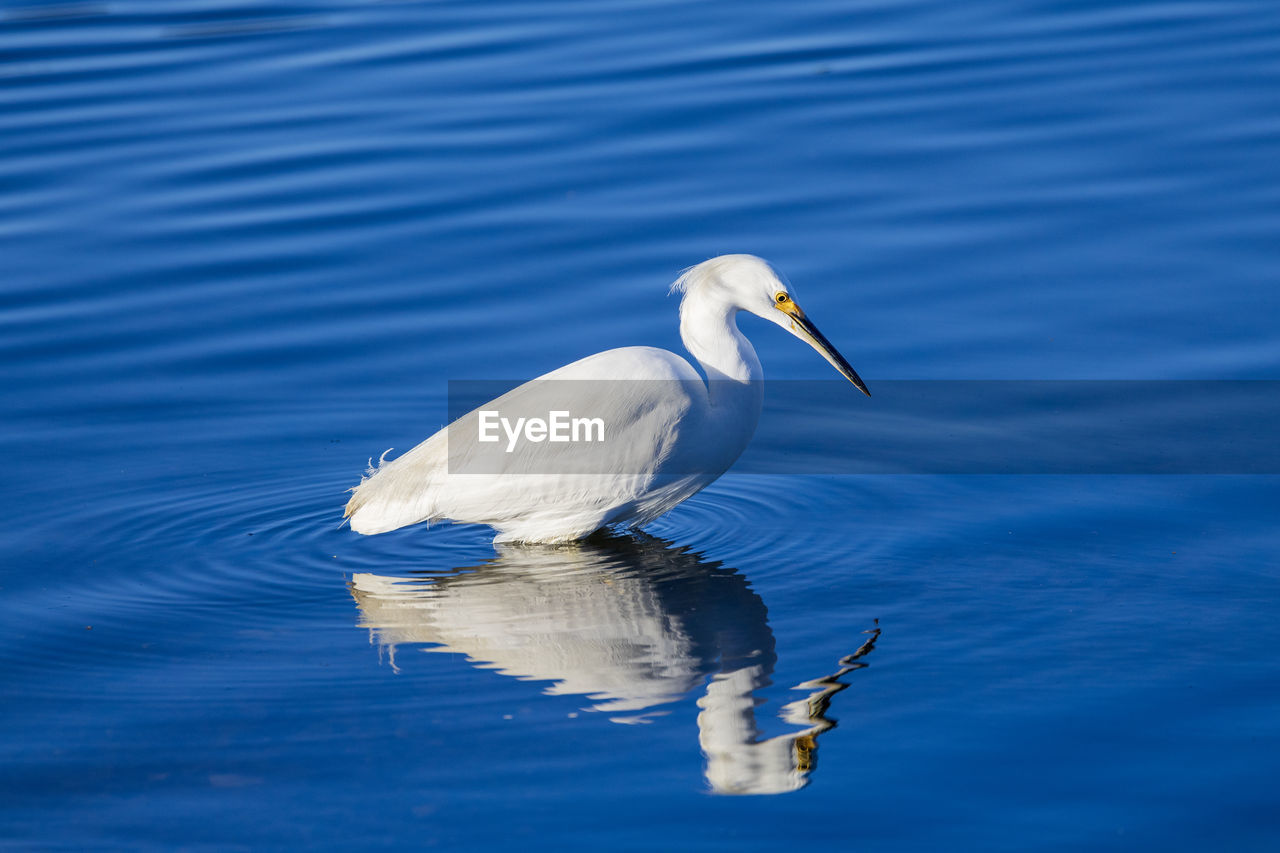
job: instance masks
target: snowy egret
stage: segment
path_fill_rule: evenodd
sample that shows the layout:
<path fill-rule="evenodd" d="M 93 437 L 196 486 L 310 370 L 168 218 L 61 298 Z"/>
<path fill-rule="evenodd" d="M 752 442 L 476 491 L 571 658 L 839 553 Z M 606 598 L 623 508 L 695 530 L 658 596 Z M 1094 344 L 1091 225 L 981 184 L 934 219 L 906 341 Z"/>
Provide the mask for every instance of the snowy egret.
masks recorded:
<path fill-rule="evenodd" d="M 762 405 L 762 368 L 753 347 L 737 328 L 736 315 L 743 310 L 775 323 L 812 346 L 863 393 L 870 394 L 859 376 L 798 306 L 791 292 L 768 263 L 754 256 L 741 254 L 716 257 L 685 270 L 671 289 L 682 294 L 679 333 L 686 348 L 704 370 L 705 382 L 687 360 L 667 350 L 642 346 L 616 348 L 588 356 L 520 386 L 464 416 L 397 458 L 372 466 L 348 502 L 345 514 L 355 532 L 371 535 L 426 521 L 448 520 L 489 525 L 499 531 L 495 542 L 564 542 L 580 539 L 601 528 L 640 528 L 713 482 L 738 459 L 756 429 Z M 526 427 L 527 442 L 486 445 L 484 413 L 515 414 L 509 422 L 529 425 L 535 413 L 565 414 L 571 412 L 602 422 L 610 437 L 608 471 L 586 471 L 574 465 L 582 443 L 546 440 L 547 421 L 541 420 L 539 434 Z M 478 473 L 460 464 L 482 457 L 489 467 Z"/>

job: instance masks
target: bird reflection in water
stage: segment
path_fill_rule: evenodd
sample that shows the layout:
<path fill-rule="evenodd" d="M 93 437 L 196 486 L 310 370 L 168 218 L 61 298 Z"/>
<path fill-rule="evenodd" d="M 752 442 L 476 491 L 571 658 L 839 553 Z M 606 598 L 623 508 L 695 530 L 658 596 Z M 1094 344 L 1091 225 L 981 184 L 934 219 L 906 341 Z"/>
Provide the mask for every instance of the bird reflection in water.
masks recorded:
<path fill-rule="evenodd" d="M 699 690 L 698 738 L 706 759 L 705 777 L 716 792 L 735 794 L 779 793 L 803 788 L 815 766 L 817 737 L 836 725 L 824 715 L 833 696 L 849 686 L 839 679 L 866 664 L 861 659 L 873 649 L 880 628 L 865 632 L 870 637 L 827 675 L 795 686 L 806 695 L 781 707 L 780 718 L 795 730 L 766 739 L 757 724 L 755 692 L 769 685 L 777 657 L 764 603 L 740 573 L 649 535 L 601 536 L 570 545 L 536 546 L 498 545 L 499 556 L 480 566 L 414 579 L 355 574 L 349 585 L 360 610 L 360 623 L 388 654 L 394 668 L 397 645 L 428 644 L 431 650 L 464 654 L 472 663 L 518 679 L 551 681 L 546 694 L 588 696 L 591 709 L 618 723 L 645 722 L 664 711 L 659 707 Z"/>

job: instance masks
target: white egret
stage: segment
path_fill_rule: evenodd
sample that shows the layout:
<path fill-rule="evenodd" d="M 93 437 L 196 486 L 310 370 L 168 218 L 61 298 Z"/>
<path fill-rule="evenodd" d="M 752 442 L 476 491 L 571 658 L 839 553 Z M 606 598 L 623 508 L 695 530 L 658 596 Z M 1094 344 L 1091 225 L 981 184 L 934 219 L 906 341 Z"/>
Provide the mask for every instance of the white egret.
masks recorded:
<path fill-rule="evenodd" d="M 715 257 L 686 270 L 671 288 L 681 293 L 680 334 L 685 347 L 704 370 L 705 382 L 687 360 L 669 351 L 643 346 L 612 349 L 583 358 L 524 384 L 464 416 L 398 458 L 373 465 L 348 502 L 345 514 L 355 532 L 371 535 L 426 521 L 447 520 L 490 525 L 499 532 L 494 541 L 561 542 L 577 540 L 605 527 L 638 529 L 716 480 L 739 457 L 755 431 L 762 405 L 762 369 L 754 348 L 737 327 L 736 315 L 743 310 L 776 323 L 813 347 L 859 389 L 870 396 L 860 377 L 797 305 L 789 286 L 761 258 L 739 254 Z M 609 436 L 607 470 L 585 470 L 577 464 L 583 452 L 582 444 L 533 440 L 517 446 L 483 445 L 481 411 L 526 415 L 559 411 L 599 418 Z M 482 470 L 459 463 L 484 459 Z"/>

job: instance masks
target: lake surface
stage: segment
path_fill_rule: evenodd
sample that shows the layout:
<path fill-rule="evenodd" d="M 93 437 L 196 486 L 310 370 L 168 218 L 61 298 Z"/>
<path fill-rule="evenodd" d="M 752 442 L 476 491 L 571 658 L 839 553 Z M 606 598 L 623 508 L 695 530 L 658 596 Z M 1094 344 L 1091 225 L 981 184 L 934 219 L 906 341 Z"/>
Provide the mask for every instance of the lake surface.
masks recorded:
<path fill-rule="evenodd" d="M 1267 406 L 1280 364 L 1280 5 L 1264 2 L 471 3 L 453 2 L 13 2 L 0 8 L 0 443 L 9 476 L 0 554 L 0 846 L 39 849 L 461 848 L 466 849 L 1276 849 L 1280 766 L 1280 490 Z M 408 449 L 446 422 L 449 382 L 524 379 L 612 345 L 680 346 L 668 284 L 684 267 L 724 251 L 762 254 L 788 276 L 806 309 L 877 393 L 803 381 L 776 395 L 770 431 L 804 466 L 744 465 L 639 534 L 563 548 L 494 548 L 488 528 L 443 525 L 363 538 L 340 526 L 343 502 L 371 456 Z M 765 323 L 744 321 L 772 383 L 834 377 L 816 354 Z M 959 421 L 933 414 L 922 391 L 934 386 L 955 416 L 961 380 L 1004 389 L 997 418 L 971 401 Z M 1173 466 L 1123 464 L 1146 430 L 1183 422 Z M 1194 390 L 1254 388 L 1252 418 L 1205 418 L 1227 395 Z M 1055 466 L 1008 438 L 1031 431 L 1074 451 Z M 1219 455 L 1243 434 L 1251 449 L 1219 467 L 1195 468 L 1194 442 Z M 914 451 L 955 445 L 981 455 L 955 468 Z"/>

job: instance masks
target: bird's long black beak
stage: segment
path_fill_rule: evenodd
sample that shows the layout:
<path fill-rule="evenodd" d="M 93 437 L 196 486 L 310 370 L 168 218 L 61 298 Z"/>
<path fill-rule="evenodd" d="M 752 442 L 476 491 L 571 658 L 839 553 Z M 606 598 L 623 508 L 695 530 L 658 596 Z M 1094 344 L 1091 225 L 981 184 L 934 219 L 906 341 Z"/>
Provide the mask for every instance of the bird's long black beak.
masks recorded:
<path fill-rule="evenodd" d="M 794 312 L 788 312 L 792 318 L 794 332 L 812 346 L 846 378 L 867 396 L 871 396 L 867 386 L 845 359 L 796 305 Z"/>

